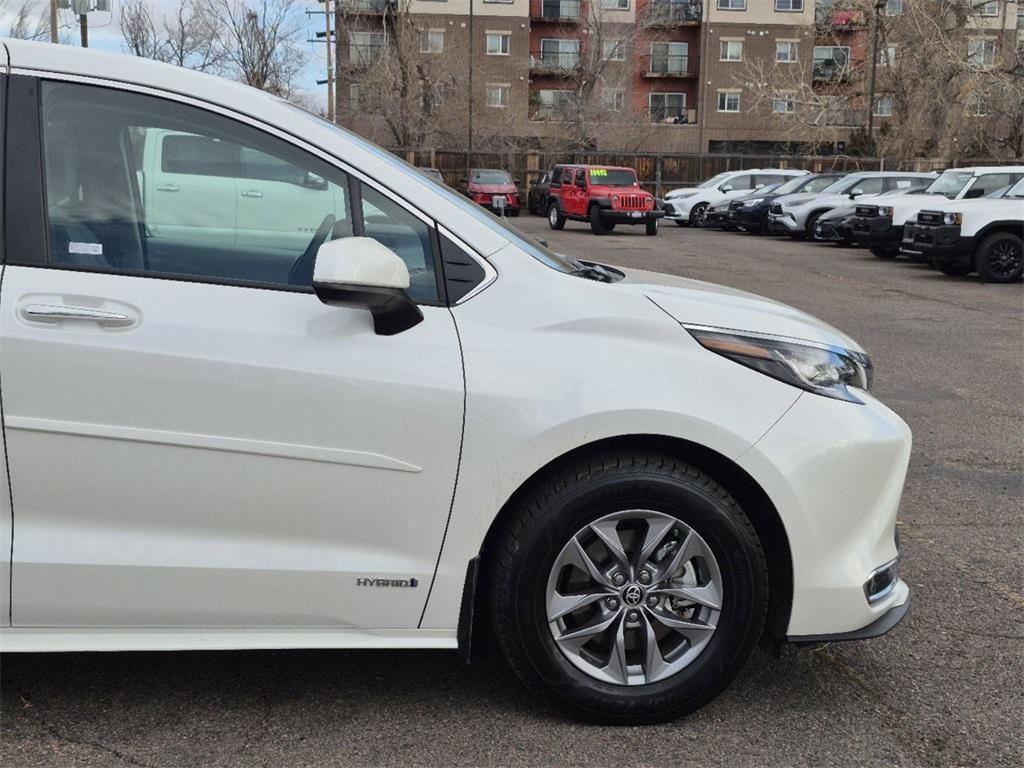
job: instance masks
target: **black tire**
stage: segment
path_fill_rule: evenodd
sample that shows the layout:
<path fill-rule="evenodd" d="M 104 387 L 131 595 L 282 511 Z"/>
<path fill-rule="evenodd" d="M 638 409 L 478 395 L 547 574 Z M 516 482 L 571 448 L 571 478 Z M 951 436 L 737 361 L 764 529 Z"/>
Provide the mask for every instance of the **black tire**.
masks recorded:
<path fill-rule="evenodd" d="M 591 231 L 596 235 L 605 235 L 611 231 L 606 223 L 602 219 L 600 215 L 600 207 L 596 205 L 592 205 L 588 212 L 588 217 L 590 224 Z"/>
<path fill-rule="evenodd" d="M 547 213 L 548 217 L 548 222 L 551 229 L 556 230 L 560 230 L 564 229 L 566 220 L 559 207 L 556 201 L 551 201 L 549 205 Z"/>
<path fill-rule="evenodd" d="M 659 229 L 659 219 L 655 218 L 654 219 L 648 220 L 645 225 L 645 231 L 647 236 L 657 236 Z"/>
<path fill-rule="evenodd" d="M 895 259 L 899 252 L 898 250 L 888 246 L 874 244 L 869 247 L 870 252 L 877 258 L 883 260 L 890 260 Z"/>
<path fill-rule="evenodd" d="M 682 228 L 682 227 L 686 227 L 689 225 L 688 222 L 678 219 L 675 220 L 676 225 Z"/>
<path fill-rule="evenodd" d="M 953 264 L 939 261 L 941 262 L 934 262 L 934 266 L 941 272 L 946 275 L 956 277 L 961 277 L 967 275 L 972 271 L 970 266 L 959 264 Z"/>
<path fill-rule="evenodd" d="M 750 230 L 751 233 L 766 236 L 770 234 L 770 224 L 768 211 L 761 218 L 756 228 Z"/>
<path fill-rule="evenodd" d="M 816 222 L 826 211 L 817 211 L 819 212 L 814 212 L 809 215 L 805 223 L 805 227 L 804 238 L 808 239 L 813 241 L 815 239 L 814 232 Z"/>
<path fill-rule="evenodd" d="M 520 213 L 520 209 L 516 208 L 517 209 L 511 209 L 509 212 L 509 216 L 514 217 L 519 217 Z"/>
<path fill-rule="evenodd" d="M 689 225 L 695 227 L 700 226 L 703 224 L 708 206 L 708 203 L 697 203 L 691 210 L 689 217 Z"/>
<path fill-rule="evenodd" d="M 1019 281 L 1024 273 L 1024 242 L 1020 237 L 1008 232 L 997 232 L 985 238 L 977 248 L 974 263 L 977 272 L 984 282 L 999 283 L 1007 283 Z"/>
<path fill-rule="evenodd" d="M 768 601 L 768 575 L 764 552 L 751 522 L 728 492 L 701 471 L 671 456 L 639 450 L 597 453 L 552 471 L 515 504 L 488 552 L 486 597 L 490 605 L 494 637 L 511 667 L 530 690 L 582 719 L 607 724 L 636 724 L 662 722 L 698 709 L 724 690 L 742 669 L 763 631 Z M 723 588 L 722 607 L 714 637 L 689 665 L 665 679 L 644 685 L 618 685 L 597 680 L 574 666 L 557 647 L 547 622 L 545 593 L 551 568 L 563 546 L 582 527 L 611 512 L 646 508 L 681 519 L 706 541 L 721 569 Z"/>

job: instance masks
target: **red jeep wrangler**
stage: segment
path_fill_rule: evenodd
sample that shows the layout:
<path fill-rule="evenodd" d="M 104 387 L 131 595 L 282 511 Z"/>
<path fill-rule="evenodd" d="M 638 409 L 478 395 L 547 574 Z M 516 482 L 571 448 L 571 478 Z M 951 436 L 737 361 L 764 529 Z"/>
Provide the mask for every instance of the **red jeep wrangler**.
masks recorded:
<path fill-rule="evenodd" d="M 657 234 L 663 211 L 657 208 L 654 196 L 640 188 L 634 169 L 623 167 L 578 165 L 556 165 L 552 172 L 548 197 L 548 220 L 552 229 L 562 230 L 567 219 L 589 221 L 593 234 L 603 235 L 612 231 L 617 224 L 645 224 L 647 235 L 652 236 Z"/>

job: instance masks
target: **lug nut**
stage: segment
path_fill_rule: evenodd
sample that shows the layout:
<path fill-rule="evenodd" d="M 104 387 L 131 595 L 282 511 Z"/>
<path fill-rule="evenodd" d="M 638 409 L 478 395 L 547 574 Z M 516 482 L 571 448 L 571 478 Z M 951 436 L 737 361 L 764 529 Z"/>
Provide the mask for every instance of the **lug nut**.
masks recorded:
<path fill-rule="evenodd" d="M 613 577 L 613 583 L 618 586 L 620 586 L 624 584 L 626 580 L 624 575 L 621 573 L 616 573 Z"/>
<path fill-rule="evenodd" d="M 642 570 L 639 575 L 639 581 L 644 584 L 650 583 L 651 579 L 651 573 L 646 570 Z"/>
<path fill-rule="evenodd" d="M 658 603 L 658 598 L 654 595 L 650 595 L 647 599 L 647 606 L 651 608 L 657 607 Z"/>
<path fill-rule="evenodd" d="M 618 609 L 619 605 L 618 599 L 614 598 L 610 598 L 606 600 L 606 605 L 609 610 L 614 610 Z"/>
<path fill-rule="evenodd" d="M 638 611 L 634 610 L 630 610 L 627 615 L 627 621 L 634 623 L 639 621 L 640 615 Z"/>

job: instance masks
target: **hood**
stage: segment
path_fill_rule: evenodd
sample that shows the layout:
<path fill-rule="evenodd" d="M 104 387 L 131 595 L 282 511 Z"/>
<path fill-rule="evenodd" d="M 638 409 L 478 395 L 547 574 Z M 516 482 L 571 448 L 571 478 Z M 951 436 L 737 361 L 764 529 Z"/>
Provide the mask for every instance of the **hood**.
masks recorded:
<path fill-rule="evenodd" d="M 795 205 L 804 203 L 813 199 L 819 197 L 819 193 L 791 193 L 788 194 L 776 196 L 774 201 L 789 205 Z"/>
<path fill-rule="evenodd" d="M 681 188 L 679 189 L 671 190 L 665 195 L 665 199 L 670 199 L 674 198 L 691 196 L 698 193 L 699 188 Z"/>
<path fill-rule="evenodd" d="M 470 183 L 468 187 L 469 191 L 474 193 L 493 194 L 514 194 L 518 192 L 517 188 L 513 183 L 496 184 Z"/>
<path fill-rule="evenodd" d="M 590 188 L 591 194 L 606 196 L 617 195 L 639 195 L 645 197 L 654 197 L 652 194 L 641 188 L 631 186 L 597 185 L 591 184 Z"/>
<path fill-rule="evenodd" d="M 876 196 L 863 198 L 863 203 L 866 204 L 893 208 L 892 223 L 901 223 L 924 208 L 949 202 L 949 198 L 943 195 L 923 194 L 908 195 Z M 862 199 L 858 198 L 858 202 Z"/>
<path fill-rule="evenodd" d="M 1005 197 L 996 199 L 978 198 L 955 200 L 955 202 L 942 197 L 943 202 L 920 207 L 917 211 L 926 210 L 968 214 L 979 209 L 979 204 L 984 204 L 983 215 L 994 219 L 1001 216 L 1005 216 L 1010 219 L 1019 219 L 1024 208 L 1024 199 L 1017 197 Z"/>
<path fill-rule="evenodd" d="M 689 324 L 783 336 L 793 339 L 829 344 L 857 351 L 865 351 L 851 338 L 837 329 L 798 309 L 760 296 L 724 286 L 691 279 L 631 269 L 615 267 L 625 274 L 625 279 L 616 284 L 623 289 L 637 292 L 645 296 L 681 324 Z"/>

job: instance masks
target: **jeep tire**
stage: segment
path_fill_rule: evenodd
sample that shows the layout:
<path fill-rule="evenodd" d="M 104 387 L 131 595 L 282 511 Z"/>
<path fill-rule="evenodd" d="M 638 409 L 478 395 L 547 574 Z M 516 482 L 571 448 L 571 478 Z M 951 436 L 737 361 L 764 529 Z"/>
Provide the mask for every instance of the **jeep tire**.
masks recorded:
<path fill-rule="evenodd" d="M 551 229 L 556 230 L 561 230 L 564 228 L 566 220 L 559 207 L 557 201 L 550 201 L 547 212 L 548 222 Z"/>

